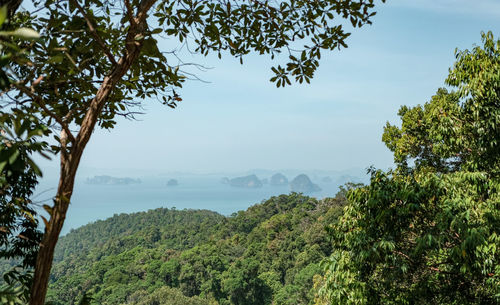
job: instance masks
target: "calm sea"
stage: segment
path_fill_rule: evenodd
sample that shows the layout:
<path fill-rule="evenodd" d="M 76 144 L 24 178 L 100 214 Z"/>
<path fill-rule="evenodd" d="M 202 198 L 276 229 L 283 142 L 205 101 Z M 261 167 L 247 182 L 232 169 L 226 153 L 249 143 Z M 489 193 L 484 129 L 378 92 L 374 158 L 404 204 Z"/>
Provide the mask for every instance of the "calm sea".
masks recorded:
<path fill-rule="evenodd" d="M 93 185 L 85 184 L 84 178 L 76 181 L 73 197 L 62 234 L 68 233 L 70 230 L 100 219 L 105 219 L 115 214 L 136 212 L 163 207 L 181 209 L 206 209 L 215 211 L 224 215 L 229 215 L 240 210 L 244 210 L 251 206 L 275 195 L 286 194 L 290 192 L 289 186 L 271 186 L 267 184 L 260 188 L 253 189 L 232 187 L 220 182 L 222 177 L 217 175 L 162 177 L 140 177 L 143 183 L 127 185 Z M 53 196 L 55 183 L 42 180 L 34 200 L 40 203 L 50 203 L 49 197 Z M 321 187 L 323 191 L 310 194 L 317 198 L 321 198 L 333 196 L 337 193 L 340 182 L 324 183 L 317 181 L 312 181 Z M 176 186 L 167 186 L 167 180 L 174 178 L 180 183 Z"/>

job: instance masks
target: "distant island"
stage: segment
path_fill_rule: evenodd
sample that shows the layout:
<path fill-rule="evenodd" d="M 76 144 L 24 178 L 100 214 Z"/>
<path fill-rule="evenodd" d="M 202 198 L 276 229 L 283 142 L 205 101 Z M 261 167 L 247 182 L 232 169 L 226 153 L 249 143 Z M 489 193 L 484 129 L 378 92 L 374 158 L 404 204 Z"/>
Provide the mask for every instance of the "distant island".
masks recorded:
<path fill-rule="evenodd" d="M 221 177 L 220 183 L 225 184 L 229 184 L 230 180 L 228 177 L 223 177 L 222 179 Z"/>
<path fill-rule="evenodd" d="M 294 178 L 290 183 L 290 185 L 291 191 L 301 193 L 309 193 L 321 191 L 321 188 L 317 185 L 313 183 L 312 182 L 307 175 L 303 174 L 301 174 Z"/>
<path fill-rule="evenodd" d="M 322 182 L 327 183 L 332 183 L 332 178 L 329 176 L 324 177 L 322 178 Z"/>
<path fill-rule="evenodd" d="M 263 186 L 263 184 L 258 178 L 256 175 L 251 175 L 247 176 L 234 178 L 229 180 L 229 185 L 234 187 L 251 188 L 259 188 Z"/>
<path fill-rule="evenodd" d="M 275 173 L 270 179 L 270 185 L 277 186 L 287 185 L 288 184 L 288 180 L 284 175 L 280 173 Z"/>
<path fill-rule="evenodd" d="M 177 186 L 179 184 L 177 180 L 175 179 L 171 179 L 167 182 L 167 186 Z"/>
<path fill-rule="evenodd" d="M 342 175 L 335 181 L 337 185 L 342 185 L 346 183 L 352 182 L 355 183 L 359 183 L 363 182 L 362 179 L 361 179 L 358 177 L 350 175 Z"/>
<path fill-rule="evenodd" d="M 100 175 L 102 176 L 95 176 L 91 178 L 87 178 L 85 182 L 86 184 L 95 185 L 123 185 L 138 184 L 142 183 L 140 179 L 135 179 L 127 177 L 121 178 L 104 175 Z"/>

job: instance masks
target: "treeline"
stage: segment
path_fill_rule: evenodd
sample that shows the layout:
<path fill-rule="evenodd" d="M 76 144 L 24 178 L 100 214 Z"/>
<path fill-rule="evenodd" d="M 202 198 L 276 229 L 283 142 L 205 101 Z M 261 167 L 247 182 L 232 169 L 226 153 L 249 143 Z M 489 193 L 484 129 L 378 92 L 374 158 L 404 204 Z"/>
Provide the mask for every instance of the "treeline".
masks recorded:
<path fill-rule="evenodd" d="M 271 198 L 231 217 L 225 217 L 209 211 L 160 209 L 128 215 L 117 215 L 107 220 L 94 223 L 73 231 L 61 239 L 56 254 L 48 299 L 54 304 L 77 304 L 86 294 L 92 304 L 311 304 L 314 298 L 313 277 L 321 272 L 320 262 L 333 251 L 325 229 L 326 226 L 337 221 L 346 200 L 341 194 L 337 198 L 318 200 L 293 193 Z"/>
<path fill-rule="evenodd" d="M 492 32 L 482 34 L 483 44 L 470 50 L 456 52 L 456 60 L 446 80 L 447 89 L 441 89 L 425 104 L 412 107 L 402 106 L 399 112 L 401 126 L 387 124 L 382 139 L 394 155 L 395 169 L 389 171 L 371 170 L 371 183 L 348 194 L 349 201 L 340 220 L 330 227 L 334 252 L 325 263 L 324 276 L 315 283 L 320 287 L 316 305 L 383 304 L 500 304 L 500 40 L 494 40 Z"/>
<path fill-rule="evenodd" d="M 77 267 L 84 268 L 108 255 L 117 254 L 137 246 L 151 248 L 161 244 L 169 248 L 176 250 L 189 248 L 200 242 L 208 239 L 216 231 L 216 226 L 224 220 L 224 216 L 208 210 L 179 211 L 174 209 L 158 209 L 132 214 L 122 214 L 116 215 L 106 220 L 100 220 L 72 231 L 60 239 L 54 257 L 54 266 L 52 272 L 52 278 L 59 278 L 64 275 L 66 271 L 70 271 Z"/>

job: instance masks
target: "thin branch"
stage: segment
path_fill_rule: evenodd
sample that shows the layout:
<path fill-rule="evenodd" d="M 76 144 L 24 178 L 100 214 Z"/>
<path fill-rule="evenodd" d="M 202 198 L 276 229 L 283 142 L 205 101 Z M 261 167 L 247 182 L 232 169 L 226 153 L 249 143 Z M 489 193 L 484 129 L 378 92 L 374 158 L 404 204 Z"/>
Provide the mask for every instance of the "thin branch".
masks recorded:
<path fill-rule="evenodd" d="M 38 193 L 31 198 L 34 199 L 35 199 L 44 194 L 50 191 L 56 190 L 56 188 L 54 187 L 50 188 L 44 190 L 39 193 Z"/>
<path fill-rule="evenodd" d="M 133 14 L 133 10 L 129 1 L 130 0 L 124 0 L 124 3 L 126 8 L 126 12 L 131 24 L 134 26 L 136 25 L 135 22 L 135 20 Z"/>
<path fill-rule="evenodd" d="M 58 116 L 50 110 L 47 107 L 45 103 L 41 97 L 37 95 L 32 92 L 27 88 L 25 86 L 14 84 L 15 89 L 16 88 L 22 92 L 27 95 L 39 106 L 51 117 L 58 123 L 59 123 L 61 127 L 66 133 L 73 145 L 76 141 L 67 124 Z"/>
<path fill-rule="evenodd" d="M 77 8 L 85 20 L 87 24 L 92 35 L 97 42 L 100 46 L 111 62 L 111 63 L 116 65 L 117 63 L 114 57 L 103 41 L 98 34 L 95 28 L 82 7 L 78 2 L 78 0 L 70 0 Z"/>
<path fill-rule="evenodd" d="M 406 254 L 400 251 L 395 251 L 393 252 L 405 258 L 409 261 L 413 263 L 413 260 Z"/>
<path fill-rule="evenodd" d="M 142 0 L 140 4 L 135 22 L 138 24 L 142 24 L 145 20 L 147 16 L 147 14 L 150 8 L 154 5 L 157 0 Z"/>
<path fill-rule="evenodd" d="M 81 71 L 80 67 L 77 64 L 74 60 L 70 55 L 68 52 L 64 52 L 65 55 L 70 61 L 78 70 L 79 71 Z"/>
<path fill-rule="evenodd" d="M 131 120 L 139 120 L 135 117 L 138 115 L 143 115 L 146 113 L 144 112 L 134 111 L 130 111 L 126 113 L 116 113 L 116 115 L 123 117 L 126 119 Z"/>

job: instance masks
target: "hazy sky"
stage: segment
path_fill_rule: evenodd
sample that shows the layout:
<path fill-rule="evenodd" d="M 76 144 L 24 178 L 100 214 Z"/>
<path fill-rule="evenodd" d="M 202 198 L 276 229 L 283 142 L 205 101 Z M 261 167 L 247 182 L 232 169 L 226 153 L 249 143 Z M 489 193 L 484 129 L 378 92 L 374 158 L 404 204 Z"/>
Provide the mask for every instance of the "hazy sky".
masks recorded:
<path fill-rule="evenodd" d="M 254 168 L 279 169 L 285 168 L 339 170 L 355 167 L 364 168 L 371 165 L 381 168 L 392 166 L 392 156 L 380 140 L 386 120 L 396 124 L 399 105 L 414 105 L 426 102 L 444 82 L 449 68 L 453 64 L 455 48 L 464 49 L 480 43 L 480 32 L 490 30 L 500 39 L 500 0 L 388 0 L 386 4 L 379 3 L 373 25 L 355 31 L 347 42 L 350 48 L 323 54 L 319 70 L 310 85 L 295 84 L 291 87 L 278 89 L 270 82 L 272 62 L 266 57 L 248 56 L 243 65 L 229 56 L 219 59 L 194 56 L 185 60 L 199 63 L 213 68 L 197 75 L 211 83 L 187 82 L 181 92 L 183 101 L 175 111 L 152 100 L 145 103 L 146 114 L 141 116 L 139 121 L 121 121 L 111 132 L 99 130 L 95 132 L 84 154 L 81 165 L 85 168 L 204 172 L 219 171 L 242 171 Z"/>

